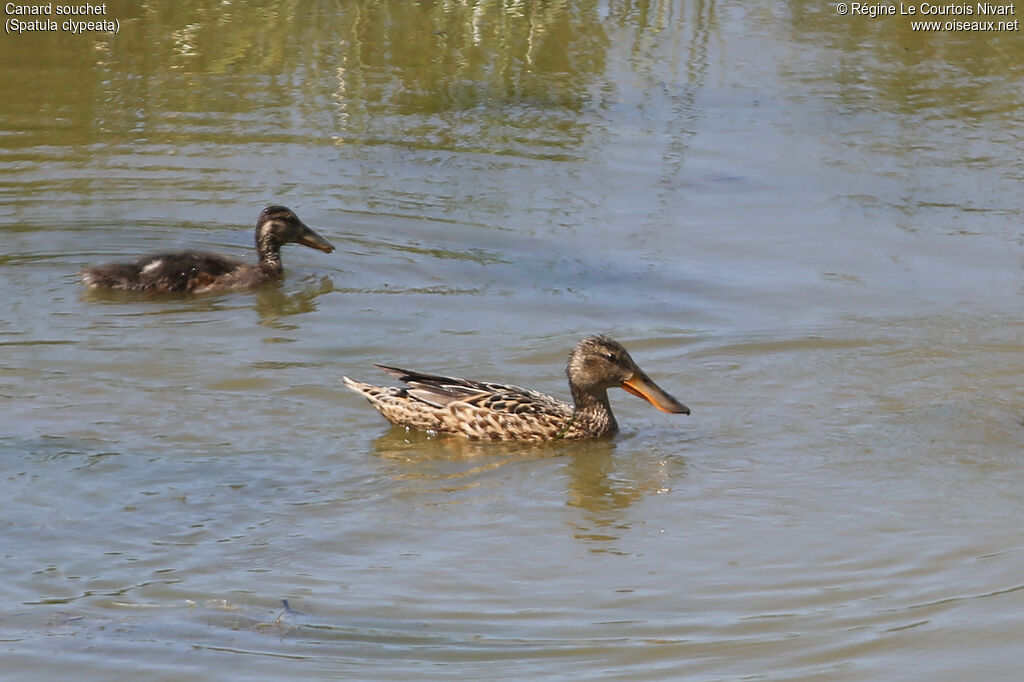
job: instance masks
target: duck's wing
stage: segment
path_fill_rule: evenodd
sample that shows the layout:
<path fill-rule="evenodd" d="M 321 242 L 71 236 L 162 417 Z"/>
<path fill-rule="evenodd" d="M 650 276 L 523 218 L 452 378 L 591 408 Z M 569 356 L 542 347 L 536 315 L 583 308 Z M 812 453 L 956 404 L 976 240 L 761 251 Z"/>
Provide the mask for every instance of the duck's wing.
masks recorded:
<path fill-rule="evenodd" d="M 545 440 L 563 436 L 573 414 L 572 407 L 545 394 L 511 385 L 427 374 L 383 365 L 375 365 L 404 383 L 405 387 L 380 387 L 367 384 L 346 377 L 342 380 L 350 388 L 362 394 L 383 416 L 396 425 L 436 432 L 458 433 L 473 439 L 516 440 Z"/>
<path fill-rule="evenodd" d="M 439 408 L 445 407 L 455 402 L 464 403 L 496 412 L 516 414 L 527 414 L 543 412 L 560 412 L 569 406 L 548 395 L 532 390 L 508 384 L 478 381 L 423 373 L 384 365 L 374 365 L 407 385 L 406 392 L 412 397 Z"/>
<path fill-rule="evenodd" d="M 141 290 L 140 266 L 136 263 L 109 263 L 101 265 L 84 268 L 79 273 L 82 283 L 91 288 Z"/>
<path fill-rule="evenodd" d="M 219 278 L 236 270 L 243 265 L 240 261 L 216 254 L 204 252 L 188 251 L 179 253 L 154 256 L 139 261 L 141 275 L 147 283 L 147 288 L 159 291 L 195 291 L 209 286 Z"/>
<path fill-rule="evenodd" d="M 237 269 L 243 264 L 239 261 L 216 254 L 196 251 L 150 255 L 128 263 L 112 263 L 84 269 L 81 273 L 82 281 L 89 287 L 151 292 L 178 292 L 191 291 L 205 287 L 220 277 Z"/>

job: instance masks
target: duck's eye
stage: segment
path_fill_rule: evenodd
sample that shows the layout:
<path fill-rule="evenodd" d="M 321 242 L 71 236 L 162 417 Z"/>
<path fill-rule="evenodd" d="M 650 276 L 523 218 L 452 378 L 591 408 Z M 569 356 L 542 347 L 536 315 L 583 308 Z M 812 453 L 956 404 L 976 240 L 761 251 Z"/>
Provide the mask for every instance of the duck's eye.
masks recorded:
<path fill-rule="evenodd" d="M 602 354 L 604 358 L 610 362 L 614 363 L 618 363 L 618 357 L 613 353 L 609 352 Z"/>

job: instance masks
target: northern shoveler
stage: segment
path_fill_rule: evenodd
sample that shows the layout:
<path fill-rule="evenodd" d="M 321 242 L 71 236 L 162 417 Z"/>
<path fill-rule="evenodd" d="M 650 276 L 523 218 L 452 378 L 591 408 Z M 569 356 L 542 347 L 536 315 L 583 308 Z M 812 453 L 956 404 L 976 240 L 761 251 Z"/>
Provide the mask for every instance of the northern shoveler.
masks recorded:
<path fill-rule="evenodd" d="M 621 344 L 605 336 L 595 335 L 584 339 L 571 350 L 566 369 L 574 406 L 539 392 L 509 385 L 426 374 L 383 365 L 375 365 L 404 383 L 405 387 L 378 387 L 344 377 L 343 382 L 351 389 L 365 396 L 374 408 L 395 425 L 427 431 L 458 434 L 473 439 L 542 441 L 546 440 L 609 437 L 619 431 L 608 400 L 607 388 L 619 387 L 646 400 L 660 410 L 668 413 L 689 414 L 690 410 L 654 383 L 636 364 Z"/>
<path fill-rule="evenodd" d="M 216 254 L 195 251 L 150 255 L 129 263 L 112 263 L 84 269 L 80 274 L 82 282 L 90 288 L 103 288 L 152 293 L 175 292 L 205 293 L 210 291 L 249 288 L 281 277 L 283 270 L 280 251 L 284 244 L 293 242 L 329 253 L 335 249 L 331 244 L 303 223 L 293 211 L 281 205 L 270 205 L 261 212 L 256 222 L 255 239 L 259 262 L 254 265 Z"/>

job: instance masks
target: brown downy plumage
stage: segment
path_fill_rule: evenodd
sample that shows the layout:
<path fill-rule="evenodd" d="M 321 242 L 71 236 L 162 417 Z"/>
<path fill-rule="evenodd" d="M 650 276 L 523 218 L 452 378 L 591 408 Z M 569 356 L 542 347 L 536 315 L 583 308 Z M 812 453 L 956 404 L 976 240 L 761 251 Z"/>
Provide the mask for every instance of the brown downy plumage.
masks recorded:
<path fill-rule="evenodd" d="M 151 293 L 187 292 L 202 293 L 221 290 L 250 288 L 281 277 L 283 270 L 280 251 L 284 244 L 293 242 L 329 253 L 335 249 L 331 244 L 303 223 L 294 212 L 284 206 L 272 205 L 263 210 L 256 222 L 255 239 L 259 261 L 255 264 L 245 263 L 232 258 L 206 252 L 192 251 L 151 255 L 128 263 L 113 263 L 87 268 L 81 271 L 81 281 L 90 288 L 102 288 Z"/>

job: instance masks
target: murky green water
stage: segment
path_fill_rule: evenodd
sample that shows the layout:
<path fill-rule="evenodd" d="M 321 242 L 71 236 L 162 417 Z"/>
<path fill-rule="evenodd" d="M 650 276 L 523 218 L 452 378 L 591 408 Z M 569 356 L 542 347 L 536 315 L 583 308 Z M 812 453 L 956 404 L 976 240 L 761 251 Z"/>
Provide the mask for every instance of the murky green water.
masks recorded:
<path fill-rule="evenodd" d="M 0 534 L 0 647 L 5 673 L 17 678 L 282 679 L 1016 679 L 1024 662 L 1024 278 L 1024 46 L 1020 33 L 915 33 L 902 17 L 839 17 L 832 3 L 613 2 L 106 3 L 119 35 L 3 34 L 0 49 L 7 89 L 0 111 L 0 287 L 0 494 L 5 501 Z M 620 338 L 655 381 L 694 409 L 691 417 L 661 414 L 621 391 L 612 401 L 624 432 L 613 441 L 532 447 L 444 442 L 393 430 L 338 378 L 385 380 L 372 361 L 518 383 L 566 397 L 562 363 L 575 340 L 596 331 Z M 251 223 L 265 203 L 283 202 L 339 248 L 329 255 L 292 246 L 284 251 L 285 281 L 257 292 L 154 300 L 86 293 L 73 274 L 85 265 L 190 245 L 251 258 Z"/>

